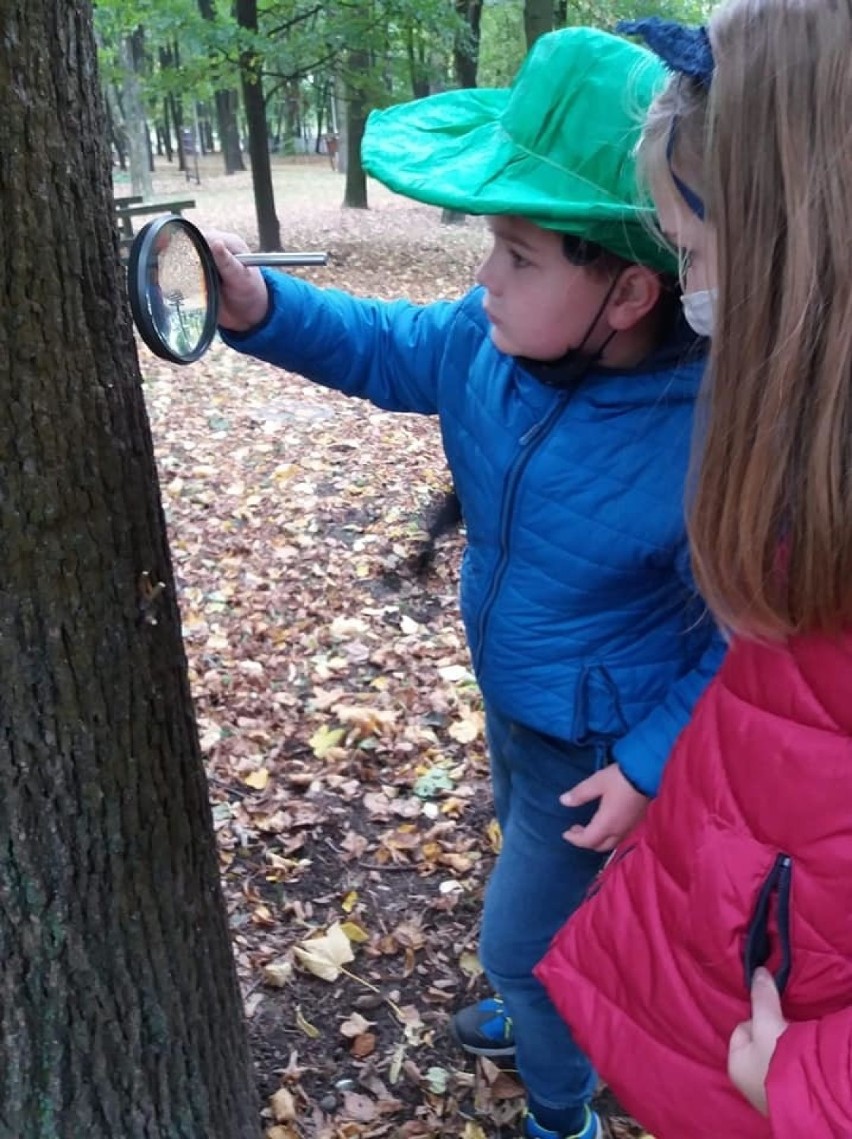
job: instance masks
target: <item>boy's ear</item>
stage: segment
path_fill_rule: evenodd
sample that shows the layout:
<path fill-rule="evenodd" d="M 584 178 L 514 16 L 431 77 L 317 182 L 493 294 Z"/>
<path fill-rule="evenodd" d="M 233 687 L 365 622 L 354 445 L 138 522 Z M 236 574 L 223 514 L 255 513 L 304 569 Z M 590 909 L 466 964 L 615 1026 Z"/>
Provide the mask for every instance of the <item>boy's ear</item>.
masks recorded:
<path fill-rule="evenodd" d="M 628 265 L 621 273 L 607 307 L 607 317 L 610 327 L 617 331 L 627 331 L 634 327 L 655 308 L 660 298 L 663 287 L 659 274 L 650 268 L 638 265 Z"/>

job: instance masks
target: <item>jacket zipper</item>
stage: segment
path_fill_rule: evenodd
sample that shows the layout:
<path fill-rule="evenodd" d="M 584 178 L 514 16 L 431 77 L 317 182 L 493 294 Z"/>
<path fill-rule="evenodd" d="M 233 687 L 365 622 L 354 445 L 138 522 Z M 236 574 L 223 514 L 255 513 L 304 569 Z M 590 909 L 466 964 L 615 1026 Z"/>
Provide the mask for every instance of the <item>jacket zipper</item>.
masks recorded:
<path fill-rule="evenodd" d="M 789 978 L 792 962 L 790 924 L 790 900 L 792 869 L 792 860 L 790 856 L 782 853 L 777 856 L 773 865 L 762 885 L 746 933 L 743 958 L 746 989 L 750 991 L 755 971 L 759 967 L 765 965 L 772 952 L 770 933 L 770 923 L 773 899 L 775 902 L 775 922 L 778 934 L 781 960 L 774 977 L 779 994 L 783 993 Z"/>
<path fill-rule="evenodd" d="M 494 572 L 489 589 L 481 609 L 478 624 L 478 645 L 474 666 L 474 673 L 479 675 L 484 652 L 486 632 L 489 618 L 507 570 L 511 527 L 517 493 L 522 476 L 531 459 L 553 427 L 567 404 L 570 393 L 565 392 L 544 418 L 521 437 L 520 444 L 524 448 L 510 471 L 503 499 L 500 540 L 500 558 Z"/>

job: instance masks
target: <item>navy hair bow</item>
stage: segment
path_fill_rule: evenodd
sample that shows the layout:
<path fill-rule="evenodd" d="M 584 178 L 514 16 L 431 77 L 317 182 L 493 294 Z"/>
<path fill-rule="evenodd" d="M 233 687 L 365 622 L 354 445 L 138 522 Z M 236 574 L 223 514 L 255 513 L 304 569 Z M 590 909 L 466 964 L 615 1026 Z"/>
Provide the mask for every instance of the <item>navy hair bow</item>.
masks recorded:
<path fill-rule="evenodd" d="M 694 80 L 703 86 L 709 86 L 713 75 L 714 63 L 711 43 L 705 26 L 690 27 L 655 16 L 631 21 L 621 21 L 615 29 L 621 34 L 639 36 L 669 68 Z"/>

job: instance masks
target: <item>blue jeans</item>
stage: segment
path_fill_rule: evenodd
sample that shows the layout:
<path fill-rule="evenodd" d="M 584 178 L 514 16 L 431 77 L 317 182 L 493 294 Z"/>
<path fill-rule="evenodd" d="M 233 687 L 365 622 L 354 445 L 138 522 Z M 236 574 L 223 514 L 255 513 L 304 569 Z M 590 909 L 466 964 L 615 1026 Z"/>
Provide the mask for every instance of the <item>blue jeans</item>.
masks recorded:
<path fill-rule="evenodd" d="M 598 804 L 571 809 L 559 804 L 559 795 L 599 769 L 606 761 L 605 745 L 574 746 L 532 731 L 487 709 L 486 719 L 496 813 L 502 832 L 502 847 L 486 891 L 479 956 L 490 982 L 503 998 L 513 1022 L 517 1067 L 532 1104 L 556 1110 L 577 1108 L 590 1100 L 598 1079 L 532 971 L 546 951 L 553 936 L 580 903 L 606 856 L 570 846 L 561 835 L 571 824 L 588 822 Z"/>

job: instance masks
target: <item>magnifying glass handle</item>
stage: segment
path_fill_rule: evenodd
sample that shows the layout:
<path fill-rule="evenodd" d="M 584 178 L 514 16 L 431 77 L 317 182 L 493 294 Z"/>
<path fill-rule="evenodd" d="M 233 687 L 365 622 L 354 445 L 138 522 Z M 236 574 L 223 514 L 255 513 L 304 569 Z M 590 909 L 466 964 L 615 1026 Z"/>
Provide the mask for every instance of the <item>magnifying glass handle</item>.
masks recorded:
<path fill-rule="evenodd" d="M 309 253 L 305 252 L 292 252 L 286 253 L 260 252 L 258 253 L 239 253 L 234 255 L 239 262 L 247 266 L 264 266 L 268 267 L 285 266 L 289 267 L 327 265 L 328 255 L 324 252 Z"/>

